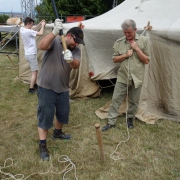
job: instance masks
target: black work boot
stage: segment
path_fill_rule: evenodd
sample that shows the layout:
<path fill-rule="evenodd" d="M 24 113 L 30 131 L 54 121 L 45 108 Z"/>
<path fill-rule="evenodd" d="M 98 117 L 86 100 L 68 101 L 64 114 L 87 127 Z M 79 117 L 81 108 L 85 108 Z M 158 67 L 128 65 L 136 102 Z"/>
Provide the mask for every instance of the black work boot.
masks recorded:
<path fill-rule="evenodd" d="M 69 134 L 64 135 L 66 134 L 62 132 L 63 131 L 57 132 L 54 130 L 53 135 L 53 140 L 58 140 L 56 139 L 62 140 L 66 140 L 71 138 L 71 135 Z"/>
<path fill-rule="evenodd" d="M 38 85 L 36 84 L 34 84 L 34 88 L 38 93 Z"/>
<path fill-rule="evenodd" d="M 133 123 L 133 118 L 128 118 L 127 120 L 127 124 L 129 129 L 133 129 L 134 128 Z"/>
<path fill-rule="evenodd" d="M 49 161 L 49 154 L 47 148 L 46 143 L 40 143 L 39 146 L 40 156 L 43 161 Z"/>
<path fill-rule="evenodd" d="M 115 127 L 115 125 L 106 124 L 108 125 L 105 126 L 100 130 L 105 131 L 106 131 L 113 127 Z"/>

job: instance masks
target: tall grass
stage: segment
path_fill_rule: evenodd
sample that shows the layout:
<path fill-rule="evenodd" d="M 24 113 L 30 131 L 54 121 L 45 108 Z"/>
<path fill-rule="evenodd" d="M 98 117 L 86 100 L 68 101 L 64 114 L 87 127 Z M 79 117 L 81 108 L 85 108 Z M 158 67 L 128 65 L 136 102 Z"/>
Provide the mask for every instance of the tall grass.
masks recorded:
<path fill-rule="evenodd" d="M 18 60 L 17 56 L 11 56 L 17 67 L 14 66 L 5 55 L 0 54 L 0 179 L 4 179 L 10 177 L 9 175 L 4 175 L 1 171 L 14 175 L 23 174 L 24 178 L 20 175 L 15 178 L 20 178 L 25 179 L 27 176 L 29 180 L 56 180 L 63 179 L 63 172 L 69 163 L 67 162 L 60 162 L 57 160 L 64 160 L 62 155 L 68 156 L 74 164 L 76 168 L 77 178 L 80 180 L 167 180 L 180 180 L 180 128 L 179 124 L 168 120 L 158 120 L 155 125 L 149 125 L 137 120 L 135 122 L 135 128 L 129 131 L 130 135 L 130 140 L 118 147 L 117 153 L 121 154 L 127 158 L 115 161 L 109 157 L 115 149 L 119 142 L 127 139 L 127 133 L 125 121 L 125 117 L 119 117 L 117 123 L 117 127 L 108 131 L 102 133 L 102 138 L 104 151 L 105 161 L 101 162 L 97 140 L 96 133 L 94 125 L 99 122 L 102 126 L 106 124 L 106 120 L 100 120 L 95 114 L 95 110 L 103 106 L 106 102 L 110 100 L 112 95 L 112 89 L 102 89 L 101 98 L 82 100 L 72 100 L 71 104 L 70 121 L 68 125 L 64 126 L 64 131 L 73 135 L 71 141 L 52 141 L 53 128 L 49 130 L 47 143 L 51 158 L 49 162 L 44 162 L 40 159 L 38 149 L 39 138 L 38 140 L 36 111 L 37 105 L 37 95 L 28 94 L 28 89 L 29 85 L 23 83 L 16 78 L 18 75 Z M 74 170 L 68 172 L 65 177 L 71 180 L 75 179 L 75 171 Z M 8 47 L 10 50 L 16 46 Z"/>

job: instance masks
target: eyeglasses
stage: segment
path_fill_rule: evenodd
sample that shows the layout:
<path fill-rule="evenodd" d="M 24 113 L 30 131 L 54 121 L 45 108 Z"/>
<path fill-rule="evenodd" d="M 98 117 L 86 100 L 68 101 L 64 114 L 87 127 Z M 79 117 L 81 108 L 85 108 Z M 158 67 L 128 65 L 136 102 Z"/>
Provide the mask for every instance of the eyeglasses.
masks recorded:
<path fill-rule="evenodd" d="M 76 41 L 76 39 L 75 34 L 74 36 L 71 32 L 71 36 L 76 44 L 78 44 Z"/>

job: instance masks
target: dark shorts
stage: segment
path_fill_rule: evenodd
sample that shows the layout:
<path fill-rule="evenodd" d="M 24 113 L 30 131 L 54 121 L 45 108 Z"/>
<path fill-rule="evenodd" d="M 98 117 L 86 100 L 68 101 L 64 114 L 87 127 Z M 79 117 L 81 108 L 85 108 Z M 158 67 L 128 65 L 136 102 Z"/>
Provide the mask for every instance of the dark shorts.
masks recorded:
<path fill-rule="evenodd" d="M 58 121 L 59 122 L 63 124 L 68 124 L 69 118 L 69 108 L 70 110 L 69 103 L 69 93 L 68 91 L 60 93 L 57 93 L 52 90 L 43 88 L 39 86 L 38 89 L 38 106 L 37 110 L 38 126 L 39 127 L 43 129 L 50 129 L 53 125 L 54 116 L 56 116 L 56 117 Z"/>

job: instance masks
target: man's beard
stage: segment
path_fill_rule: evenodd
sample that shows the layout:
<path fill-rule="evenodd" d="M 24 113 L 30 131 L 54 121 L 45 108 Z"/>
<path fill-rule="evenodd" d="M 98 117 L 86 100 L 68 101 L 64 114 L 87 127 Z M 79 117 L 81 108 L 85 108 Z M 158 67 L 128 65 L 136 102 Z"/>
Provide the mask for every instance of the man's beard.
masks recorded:
<path fill-rule="evenodd" d="M 68 50 L 72 51 L 76 48 L 74 47 L 68 46 L 67 49 L 70 49 Z"/>

